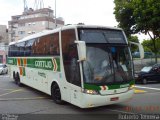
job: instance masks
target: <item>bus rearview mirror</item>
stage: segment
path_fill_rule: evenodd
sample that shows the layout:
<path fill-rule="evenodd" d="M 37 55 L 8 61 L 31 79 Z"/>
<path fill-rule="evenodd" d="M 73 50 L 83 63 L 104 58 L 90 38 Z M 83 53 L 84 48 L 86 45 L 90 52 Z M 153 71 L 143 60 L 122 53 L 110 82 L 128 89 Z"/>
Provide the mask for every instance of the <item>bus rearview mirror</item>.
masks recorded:
<path fill-rule="evenodd" d="M 139 47 L 140 54 L 140 58 L 143 59 L 144 59 L 144 50 L 142 45 L 140 43 L 138 47 Z"/>
<path fill-rule="evenodd" d="M 143 46 L 139 43 L 134 42 L 130 42 L 130 44 L 132 44 L 137 45 L 140 53 L 140 59 L 144 59 L 144 50 Z"/>
<path fill-rule="evenodd" d="M 85 61 L 86 59 L 86 43 L 83 41 L 75 41 L 75 42 L 77 45 L 79 55 L 79 59 L 78 62 Z"/>

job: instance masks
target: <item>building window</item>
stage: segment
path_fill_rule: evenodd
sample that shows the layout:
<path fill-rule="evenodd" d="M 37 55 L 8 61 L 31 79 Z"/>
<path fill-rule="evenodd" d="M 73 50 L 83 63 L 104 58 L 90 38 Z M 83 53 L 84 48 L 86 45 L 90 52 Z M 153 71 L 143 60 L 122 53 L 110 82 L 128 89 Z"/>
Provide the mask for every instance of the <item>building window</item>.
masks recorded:
<path fill-rule="evenodd" d="M 31 26 L 31 23 L 28 23 L 28 26 Z"/>
<path fill-rule="evenodd" d="M 19 36 L 20 35 L 24 35 L 25 33 L 25 31 L 18 31 Z"/>
<path fill-rule="evenodd" d="M 25 25 L 25 23 L 22 23 L 17 25 L 20 27 L 24 27 Z"/>
<path fill-rule="evenodd" d="M 28 30 L 28 34 L 31 34 L 33 32 L 29 31 Z"/>
<path fill-rule="evenodd" d="M 42 25 L 45 26 L 45 21 L 44 22 L 43 20 Z"/>
<path fill-rule="evenodd" d="M 32 34 L 35 34 L 37 32 L 33 31 L 32 30 Z"/>

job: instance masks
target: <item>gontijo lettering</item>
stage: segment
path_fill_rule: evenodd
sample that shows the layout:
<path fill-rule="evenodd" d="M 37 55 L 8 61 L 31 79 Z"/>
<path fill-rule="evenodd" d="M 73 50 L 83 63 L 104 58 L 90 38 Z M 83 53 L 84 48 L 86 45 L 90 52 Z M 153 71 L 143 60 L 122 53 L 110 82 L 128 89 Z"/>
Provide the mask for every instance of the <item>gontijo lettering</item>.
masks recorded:
<path fill-rule="evenodd" d="M 51 70 L 52 66 L 52 62 L 50 61 L 35 61 L 35 67 L 44 68 L 50 68 Z"/>

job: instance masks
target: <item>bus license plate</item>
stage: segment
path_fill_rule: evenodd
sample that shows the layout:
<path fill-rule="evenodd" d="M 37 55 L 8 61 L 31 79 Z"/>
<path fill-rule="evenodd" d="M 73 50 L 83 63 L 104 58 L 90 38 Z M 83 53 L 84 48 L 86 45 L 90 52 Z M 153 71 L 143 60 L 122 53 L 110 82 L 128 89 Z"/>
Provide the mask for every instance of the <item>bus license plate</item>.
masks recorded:
<path fill-rule="evenodd" d="M 114 97 L 109 99 L 111 100 L 109 101 L 115 101 L 119 100 L 119 97 Z"/>

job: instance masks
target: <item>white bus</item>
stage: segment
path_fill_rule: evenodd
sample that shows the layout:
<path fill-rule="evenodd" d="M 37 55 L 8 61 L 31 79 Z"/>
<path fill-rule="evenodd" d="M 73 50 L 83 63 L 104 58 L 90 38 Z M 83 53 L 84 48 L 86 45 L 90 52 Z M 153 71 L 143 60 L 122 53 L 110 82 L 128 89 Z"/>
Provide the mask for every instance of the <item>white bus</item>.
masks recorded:
<path fill-rule="evenodd" d="M 133 96 L 134 92 L 133 87 L 134 83 L 134 79 L 133 64 L 131 54 L 127 40 L 125 35 L 122 29 L 100 26 L 74 25 L 69 25 L 49 31 L 44 31 L 40 33 L 29 36 L 19 41 L 10 43 L 9 48 L 8 59 L 8 63 L 10 67 L 10 77 L 13 78 L 18 85 L 23 84 L 34 88 L 47 94 L 51 95 L 52 99 L 57 103 L 60 104 L 65 101 L 80 107 L 81 108 L 87 108 L 100 106 L 118 103 L 123 102 L 129 100 Z"/>

